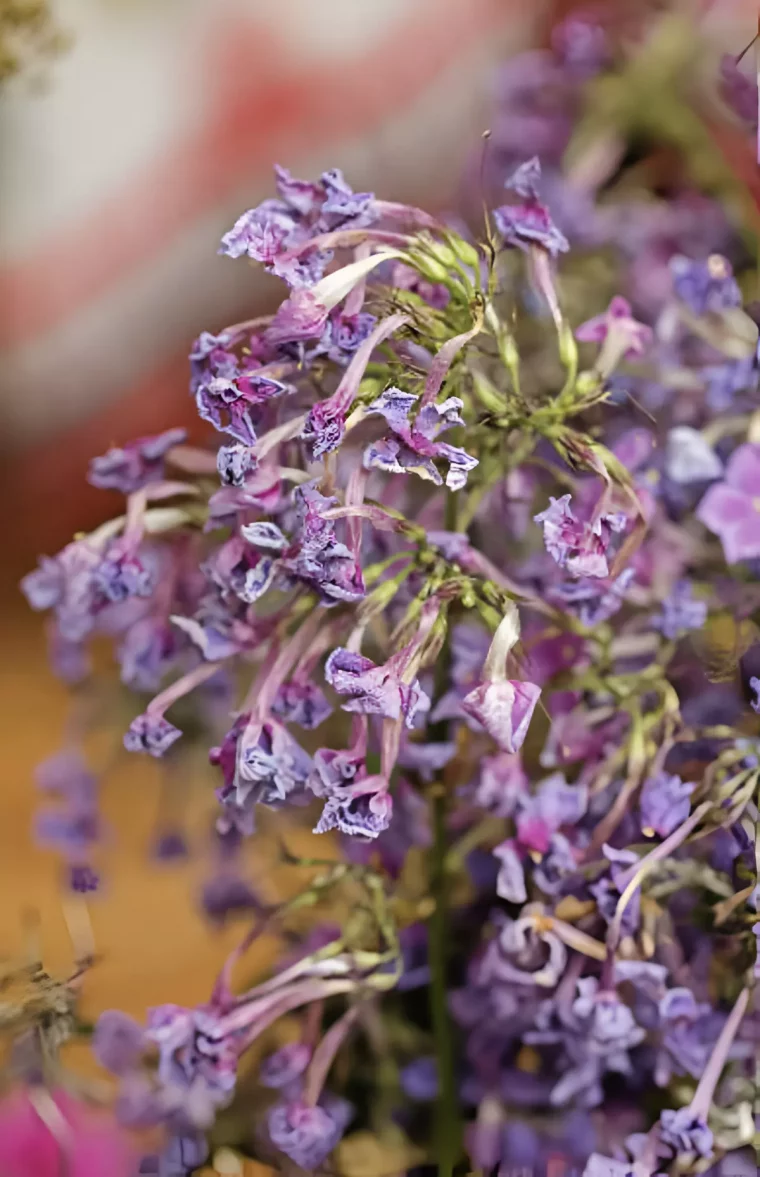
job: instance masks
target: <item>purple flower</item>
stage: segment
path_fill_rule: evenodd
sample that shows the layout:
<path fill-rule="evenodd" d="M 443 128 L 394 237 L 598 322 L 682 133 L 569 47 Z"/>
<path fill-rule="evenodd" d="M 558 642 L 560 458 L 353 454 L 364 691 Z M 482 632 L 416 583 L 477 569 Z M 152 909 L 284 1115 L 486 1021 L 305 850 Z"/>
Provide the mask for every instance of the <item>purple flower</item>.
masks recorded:
<path fill-rule="evenodd" d="M 272 706 L 272 712 L 285 723 L 293 723 L 308 730 L 313 730 L 320 726 L 333 710 L 320 688 L 311 682 L 294 679 L 281 685 Z"/>
<path fill-rule="evenodd" d="M 93 576 L 102 559 L 101 553 L 85 541 L 77 541 L 66 546 L 55 558 L 41 557 L 39 567 L 22 580 L 21 587 L 31 607 L 36 610 L 54 609 L 60 634 L 66 641 L 79 642 L 91 632 L 94 624 L 96 606 Z"/>
<path fill-rule="evenodd" d="M 553 52 L 563 66 L 584 77 L 598 72 L 609 61 L 610 51 L 608 37 L 602 25 L 589 16 L 582 13 L 573 14 L 563 20 L 552 28 L 551 44 Z"/>
<path fill-rule="evenodd" d="M 662 1111 L 660 1118 L 660 1129 L 658 1143 L 658 1150 L 663 1158 L 680 1157 L 684 1154 L 710 1160 L 713 1154 L 714 1137 L 705 1120 L 693 1113 L 690 1107 L 686 1106 L 677 1110 L 666 1109 Z"/>
<path fill-rule="evenodd" d="M 612 1159 L 597 1153 L 592 1153 L 589 1158 L 583 1171 L 582 1177 L 636 1177 L 633 1162 Z"/>
<path fill-rule="evenodd" d="M 287 217 L 270 208 L 260 206 L 243 213 L 237 220 L 232 228 L 222 238 L 219 253 L 235 259 L 245 255 L 258 262 L 271 265 L 281 251 L 293 227 L 292 223 L 288 225 Z"/>
<path fill-rule="evenodd" d="M 494 221 L 507 246 L 514 247 L 527 251 L 536 246 L 541 248 L 552 257 L 569 250 L 569 243 L 553 222 L 546 206 L 539 200 L 537 186 L 541 173 L 539 160 L 535 157 L 520 166 L 506 182 L 505 187 L 523 198 L 522 203 L 502 206 L 494 211 Z"/>
<path fill-rule="evenodd" d="M 474 796 L 475 804 L 499 817 L 511 816 L 519 799 L 528 789 L 528 778 L 519 755 L 501 752 L 494 756 L 483 759 L 479 781 Z"/>
<path fill-rule="evenodd" d="M 701 482 L 713 481 L 720 478 L 723 472 L 723 465 L 720 459 L 701 432 L 688 426 L 676 426 L 668 432 L 665 457 L 665 472 L 672 481 L 680 485 Z"/>
<path fill-rule="evenodd" d="M 626 850 L 618 850 L 606 844 L 602 848 L 604 856 L 610 864 L 608 874 L 603 875 L 588 888 L 596 901 L 599 912 L 608 924 L 614 919 L 619 899 L 625 887 L 620 885 L 620 880 L 624 878 L 627 868 L 638 862 L 639 858 L 634 852 Z M 637 890 L 626 906 L 622 919 L 621 929 L 622 935 L 630 935 L 638 929 L 640 915 L 640 894 Z"/>
<path fill-rule="evenodd" d="M 735 450 L 728 462 L 725 473 L 725 480 L 710 487 L 696 511 L 696 517 L 711 531 L 720 537 L 727 562 L 731 564 L 760 557 L 760 445 L 747 443 Z"/>
<path fill-rule="evenodd" d="M 685 632 L 701 629 L 707 618 L 708 607 L 706 600 L 695 598 L 693 594 L 693 586 L 691 581 L 685 579 L 678 582 L 663 601 L 661 612 L 653 617 L 652 623 L 668 640 L 675 640 Z"/>
<path fill-rule="evenodd" d="M 675 294 L 690 311 L 698 317 L 741 306 L 742 298 L 740 290 L 733 276 L 733 270 L 727 259 L 714 253 L 705 260 L 694 260 L 678 255 L 671 259 L 670 266 Z"/>
<path fill-rule="evenodd" d="M 393 812 L 393 799 L 387 789 L 387 783 L 382 777 L 366 777 L 341 795 L 336 792 L 327 798 L 320 818 L 314 830 L 315 833 L 324 833 L 336 828 L 345 835 L 373 840 L 389 828 Z"/>
<path fill-rule="evenodd" d="M 452 490 L 461 489 L 466 483 L 468 474 L 479 462 L 461 449 L 435 440 L 448 427 L 465 425 L 459 414 L 464 402 L 454 396 L 438 404 L 432 403 L 422 407 L 412 422 L 409 416 L 419 397 L 390 386 L 366 410 L 368 414 L 378 414 L 384 417 L 393 435 L 368 446 L 364 456 L 364 464 L 367 469 L 377 468 L 392 473 L 413 472 L 437 485 L 442 485 L 443 481 L 432 459 L 441 459 L 449 463 L 445 483 Z"/>
<path fill-rule="evenodd" d="M 124 736 L 124 747 L 130 752 L 146 752 L 155 757 L 162 757 L 181 736 L 182 732 L 168 721 L 163 715 L 146 712 L 134 719 Z"/>
<path fill-rule="evenodd" d="M 145 567 L 131 549 L 117 540 L 109 548 L 104 558 L 94 571 L 92 583 L 95 593 L 110 603 L 120 603 L 132 597 L 150 597 L 154 587 L 154 578 L 150 570 Z"/>
<path fill-rule="evenodd" d="M 552 835 L 563 826 L 572 826 L 577 824 L 586 811 L 588 799 L 587 790 L 584 785 L 568 785 L 562 773 L 554 773 L 541 782 L 534 794 L 525 793 L 519 798 L 516 821 L 518 842 L 529 850 L 542 855 L 549 849 Z"/>
<path fill-rule="evenodd" d="M 733 55 L 726 54 L 721 57 L 720 80 L 720 90 L 723 100 L 746 125 L 750 130 L 757 131 L 758 121 L 758 94 L 756 78 L 747 76 L 739 67 Z"/>
<path fill-rule="evenodd" d="M 252 446 L 256 441 L 256 434 L 251 413 L 253 407 L 261 405 L 285 392 L 287 386 L 262 371 L 253 370 L 243 373 L 234 372 L 231 376 L 215 375 L 201 380 L 196 391 L 196 405 L 200 418 L 212 424 L 219 431 L 228 433 L 245 446 Z"/>
<path fill-rule="evenodd" d="M 220 446 L 217 456 L 217 468 L 222 484 L 226 486 L 243 487 L 248 472 L 256 469 L 256 460 L 249 447 L 241 444 Z"/>
<path fill-rule="evenodd" d="M 300 1167 L 309 1171 L 317 1169 L 338 1144 L 345 1130 L 346 1123 L 322 1106 L 309 1106 L 300 1102 L 274 1104 L 268 1114 L 268 1128 L 270 1139 L 274 1145 Z"/>
<path fill-rule="evenodd" d="M 234 778 L 235 805 L 251 809 L 255 802 L 276 808 L 305 786 L 311 771 L 311 758 L 290 735 L 282 725 L 273 720 L 260 723 L 251 722 L 242 727 L 236 747 L 236 770 Z M 227 793 L 223 788 L 219 794 L 221 801 L 227 800 Z"/>
<path fill-rule="evenodd" d="M 288 1088 L 304 1074 L 312 1056 L 312 1049 L 303 1042 L 294 1042 L 282 1047 L 264 1059 L 259 1070 L 259 1081 L 263 1086 L 276 1089 Z"/>
<path fill-rule="evenodd" d="M 624 602 L 627 593 L 635 579 L 635 569 L 628 567 L 614 580 L 587 578 L 569 582 L 563 582 L 551 591 L 552 595 L 568 607 L 581 623 L 589 627 L 598 625 L 608 620 L 618 612 Z M 558 640 L 559 645 L 573 638 L 567 639 L 564 636 Z M 531 662 L 535 662 L 535 650 Z"/>
<path fill-rule="evenodd" d="M 684 781 L 678 776 L 661 772 L 647 779 L 642 790 L 640 802 L 641 825 L 646 836 L 658 835 L 664 838 L 672 832 L 688 817 L 690 810 L 690 798 L 695 786 L 693 782 Z"/>
<path fill-rule="evenodd" d="M 179 644 L 176 632 L 159 617 L 149 616 L 137 621 L 126 630 L 117 652 L 117 657 L 121 667 L 121 682 L 137 691 L 153 692 L 157 691 L 164 676 L 176 659 Z"/>
<path fill-rule="evenodd" d="M 321 180 L 326 196 L 321 208 L 321 215 L 332 229 L 341 226 L 363 227 L 372 223 L 376 217 L 373 208 L 375 201 L 374 194 L 369 192 L 355 193 L 348 184 L 339 168 L 334 168 L 322 174 Z"/>
<path fill-rule="evenodd" d="M 504 680 L 483 683 L 468 694 L 463 701 L 462 706 L 466 713 L 478 721 L 504 752 L 517 753 L 523 744 L 542 688 L 532 683 Z"/>
<path fill-rule="evenodd" d="M 124 1075 L 136 1068 L 145 1049 L 147 1042 L 143 1028 L 132 1018 L 118 1010 L 109 1010 L 101 1014 L 96 1024 L 91 1046 L 99 1064 L 116 1075 Z"/>
<path fill-rule="evenodd" d="M 351 315 L 342 313 L 335 313 L 328 318 L 313 354 L 317 356 L 326 355 L 328 359 L 341 366 L 347 366 L 359 347 L 370 335 L 377 322 L 376 317 L 366 312 Z"/>
<path fill-rule="evenodd" d="M 550 498 L 550 506 L 533 518 L 543 525 L 545 544 L 548 552 L 560 566 L 575 576 L 600 577 L 609 577 L 608 551 L 613 533 L 624 531 L 626 524 L 625 516 L 618 513 L 602 513 L 592 521 L 584 521 L 577 519 L 570 506 L 571 496 L 567 494 L 558 499 Z"/>
<path fill-rule="evenodd" d="M 415 677 L 410 683 L 405 683 L 399 675 L 400 669 L 397 656 L 391 658 L 385 666 L 377 666 L 368 658 L 343 648 L 338 648 L 331 653 L 325 665 L 325 679 L 339 694 L 349 696 L 348 701 L 342 705 L 344 710 L 366 714 L 378 714 L 390 719 L 404 718 L 407 727 L 412 727 L 417 714 L 429 710 L 429 701 Z"/>
<path fill-rule="evenodd" d="M 248 605 L 258 600 L 272 584 L 277 572 L 277 565 L 272 556 L 259 552 L 240 535 L 235 535 L 214 552 L 210 560 L 202 568 L 215 585 L 221 590 L 223 599 L 233 596 Z"/>
<path fill-rule="evenodd" d="M 760 714 L 760 678 L 754 676 L 749 679 L 749 686 L 755 695 L 755 699 L 751 701 L 752 708 L 756 713 Z"/>
<path fill-rule="evenodd" d="M 309 787 L 316 796 L 328 798 L 346 796 L 362 777 L 366 777 L 364 740 L 359 745 L 351 749 L 338 751 L 321 748 L 316 751 L 313 761 L 313 769 L 309 782 Z"/>
<path fill-rule="evenodd" d="M 432 1057 L 422 1057 L 414 1060 L 402 1069 L 399 1078 L 402 1090 L 406 1096 L 416 1101 L 429 1102 L 436 1098 L 439 1086 L 436 1059 Z"/>
<path fill-rule="evenodd" d="M 224 869 L 216 872 L 203 884 L 200 894 L 200 904 L 203 911 L 210 920 L 223 925 L 229 916 L 245 912 L 258 912 L 262 909 L 259 898 L 251 886 L 234 870 Z"/>
<path fill-rule="evenodd" d="M 89 858 L 101 835 L 102 824 L 98 808 L 97 783 L 81 755 L 72 750 L 57 754 L 39 765 L 36 774 L 38 787 L 46 792 L 56 795 L 60 803 L 58 808 L 45 807 L 37 816 L 36 833 L 40 842 L 57 849 L 67 860 L 70 884 L 73 890 L 83 892 L 97 889 L 98 877 L 89 865 Z"/>
<path fill-rule="evenodd" d="M 99 488 L 115 489 L 124 494 L 130 494 L 151 483 L 162 479 L 164 474 L 164 458 L 169 450 L 185 441 L 187 434 L 185 429 L 174 428 L 157 435 L 140 438 L 119 447 L 112 448 L 104 455 L 95 458 L 91 461 L 88 477 L 90 483 Z"/>

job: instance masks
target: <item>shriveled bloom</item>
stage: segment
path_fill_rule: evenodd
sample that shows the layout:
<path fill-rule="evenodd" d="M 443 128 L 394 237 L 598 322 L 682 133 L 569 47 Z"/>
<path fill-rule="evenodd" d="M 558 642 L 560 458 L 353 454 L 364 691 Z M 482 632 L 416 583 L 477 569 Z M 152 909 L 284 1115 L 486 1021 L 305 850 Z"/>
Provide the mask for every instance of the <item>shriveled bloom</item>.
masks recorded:
<path fill-rule="evenodd" d="M 463 426 L 464 422 L 459 413 L 464 404 L 460 398 L 452 397 L 438 404 L 432 403 L 421 407 L 414 418 L 410 416 L 420 398 L 390 386 L 367 409 L 368 414 L 379 414 L 384 418 L 391 432 L 390 436 L 369 445 L 364 454 L 364 467 L 395 473 L 411 472 L 439 486 L 443 480 L 434 463 L 434 459 L 440 459 L 449 465 L 444 483 L 452 490 L 461 489 L 466 483 L 469 472 L 479 463 L 462 449 L 437 440 L 439 434 L 452 426 Z"/>
<path fill-rule="evenodd" d="M 609 577 L 608 554 L 613 534 L 622 532 L 628 523 L 624 514 L 603 512 L 587 520 L 578 519 L 571 507 L 571 495 L 567 494 L 558 499 L 550 497 L 550 506 L 533 518 L 543 526 L 546 549 L 560 566 L 576 577 Z"/>
<path fill-rule="evenodd" d="M 506 667 L 508 655 L 519 637 L 519 619 L 516 608 L 512 606 L 505 615 L 495 634 L 483 667 L 481 683 L 465 697 L 462 703 L 464 711 L 479 722 L 504 752 L 513 753 L 518 751 L 524 742 L 541 689 L 537 684 L 508 679 Z"/>
<path fill-rule="evenodd" d="M 708 529 L 720 537 L 727 562 L 731 564 L 760 557 L 760 444 L 746 443 L 733 452 L 726 467 L 724 481 L 711 486 L 697 508 L 696 516 Z"/>
<path fill-rule="evenodd" d="M 325 676 L 328 683 L 341 695 L 348 696 L 348 700 L 342 705 L 344 710 L 358 712 L 362 714 L 377 714 L 393 720 L 403 716 L 408 727 L 413 726 L 417 714 L 429 709 L 429 701 L 415 676 L 409 683 L 403 680 L 403 662 L 395 655 L 383 666 L 377 666 L 363 655 L 341 648 L 332 652 L 325 666 Z"/>

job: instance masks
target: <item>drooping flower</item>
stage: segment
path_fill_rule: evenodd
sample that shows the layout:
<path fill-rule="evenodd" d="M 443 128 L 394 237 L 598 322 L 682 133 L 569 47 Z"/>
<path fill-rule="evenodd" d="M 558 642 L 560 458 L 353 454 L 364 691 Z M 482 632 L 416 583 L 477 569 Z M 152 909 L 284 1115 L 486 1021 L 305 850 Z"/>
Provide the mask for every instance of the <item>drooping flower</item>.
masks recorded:
<path fill-rule="evenodd" d="M 449 464 L 444 483 L 452 490 L 461 489 L 466 483 L 469 472 L 479 463 L 462 449 L 437 440 L 438 434 L 453 426 L 463 426 L 464 422 L 458 412 L 464 404 L 458 397 L 451 397 L 439 404 L 431 403 L 421 408 L 413 421 L 409 416 L 420 398 L 394 387 L 389 387 L 367 408 L 367 413 L 382 415 L 390 429 L 391 436 L 370 444 L 365 451 L 364 464 L 367 469 L 379 469 L 392 473 L 412 472 L 438 486 L 444 482 L 434 463 L 434 459 L 440 459 Z"/>
<path fill-rule="evenodd" d="M 570 505 L 571 495 L 567 494 L 558 499 L 550 497 L 550 506 L 533 518 L 543 525 L 545 543 L 547 550 L 560 566 L 575 576 L 598 577 L 609 577 L 608 553 L 613 534 L 621 532 L 626 528 L 626 517 L 619 513 L 604 512 L 589 520 L 582 520 L 576 517 Z"/>
<path fill-rule="evenodd" d="M 182 731 L 172 724 L 161 714 L 152 714 L 146 712 L 133 720 L 124 736 L 124 746 L 128 751 L 137 752 L 146 752 L 155 757 L 162 757 L 168 750 L 182 735 Z"/>
<path fill-rule="evenodd" d="M 345 1101 L 338 1101 L 339 1107 L 330 1102 L 311 1106 L 299 1101 L 290 1103 L 277 1103 L 270 1109 L 267 1122 L 270 1139 L 277 1148 L 303 1169 L 313 1171 L 319 1167 L 341 1140 L 352 1114 L 350 1109 L 347 1114 L 343 1107 Z"/>
<path fill-rule="evenodd" d="M 508 655 L 519 637 L 519 617 L 513 605 L 506 613 L 495 634 L 483 667 L 481 683 L 465 697 L 462 703 L 464 711 L 478 721 L 504 752 L 516 753 L 523 744 L 534 710 L 541 693 L 541 688 L 532 683 L 508 679 L 506 667 Z"/>
<path fill-rule="evenodd" d="M 727 562 L 731 564 L 760 557 L 760 446 L 753 443 L 746 443 L 733 452 L 729 460 L 725 472 L 725 480 L 711 486 L 697 508 L 696 516 L 708 529 L 720 537 Z"/>
<path fill-rule="evenodd" d="M 388 783 L 382 776 L 364 777 L 341 796 L 335 791 L 327 799 L 314 833 L 323 833 L 336 829 L 348 836 L 373 840 L 389 828 L 393 814 L 393 798 L 388 789 Z"/>
<path fill-rule="evenodd" d="M 348 697 L 348 701 L 342 704 L 344 710 L 367 714 L 376 714 L 391 719 L 403 717 L 407 727 L 413 727 L 416 715 L 429 709 L 429 699 L 422 690 L 416 677 L 409 682 L 403 681 L 403 662 L 396 654 L 383 666 L 376 666 L 371 659 L 343 648 L 338 648 L 331 653 L 325 665 L 325 676 L 328 683 L 340 694 Z"/>

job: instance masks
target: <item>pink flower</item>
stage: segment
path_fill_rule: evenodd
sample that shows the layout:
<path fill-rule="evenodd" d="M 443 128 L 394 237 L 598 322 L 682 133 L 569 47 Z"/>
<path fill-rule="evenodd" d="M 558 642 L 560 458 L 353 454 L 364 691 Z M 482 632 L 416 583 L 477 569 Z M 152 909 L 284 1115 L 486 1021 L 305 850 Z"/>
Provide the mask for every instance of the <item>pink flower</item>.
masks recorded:
<path fill-rule="evenodd" d="M 614 296 L 606 311 L 586 321 L 577 328 L 575 334 L 577 339 L 584 342 L 595 342 L 603 344 L 614 334 L 621 359 L 643 354 L 653 337 L 652 329 L 633 318 L 631 304 L 622 296 Z"/>
<path fill-rule="evenodd" d="M 711 531 L 720 537 L 727 562 L 732 563 L 760 557 L 760 445 L 748 443 L 738 448 L 731 456 L 725 472 L 725 480 L 710 487 L 696 511 L 697 518 Z"/>
<path fill-rule="evenodd" d="M 125 1135 L 107 1115 L 97 1113 L 64 1092 L 52 1092 L 39 1088 L 13 1093 L 0 1104 L 0 1171 L 4 1177 L 59 1177 L 64 1172 L 70 1177 L 132 1177 L 138 1173 L 138 1161 Z"/>

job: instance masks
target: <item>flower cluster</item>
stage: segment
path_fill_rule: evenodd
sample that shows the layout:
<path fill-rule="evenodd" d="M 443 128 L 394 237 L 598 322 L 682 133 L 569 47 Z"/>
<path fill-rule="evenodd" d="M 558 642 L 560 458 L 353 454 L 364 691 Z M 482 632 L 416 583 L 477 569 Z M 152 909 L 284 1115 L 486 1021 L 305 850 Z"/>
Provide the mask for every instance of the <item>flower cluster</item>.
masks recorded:
<path fill-rule="evenodd" d="M 203 1163 L 218 1114 L 233 1103 L 245 1125 L 240 1147 L 267 1161 L 339 1172 L 356 1133 L 395 1141 L 391 1173 L 437 1161 L 441 1172 L 539 1166 L 558 1154 L 589 1177 L 678 1173 L 743 1173 L 753 1136 L 752 1095 L 759 1018 L 754 988 L 759 899 L 753 843 L 760 777 L 756 571 L 760 554 L 757 325 L 741 302 L 746 252 L 714 202 L 682 183 L 667 200 L 639 190 L 625 148 L 637 116 L 623 126 L 616 86 L 634 94 L 669 30 L 655 20 L 633 56 L 590 19 L 573 18 L 558 29 L 551 50 L 518 58 L 505 71 L 491 163 L 500 166 L 507 197 L 477 233 L 351 188 L 337 168 L 310 182 L 276 168 L 277 195 L 242 215 L 222 240 L 222 254 L 254 260 L 286 285 L 276 313 L 200 336 L 191 350 L 191 395 L 213 434 L 208 448 L 189 446 L 180 430 L 126 444 L 93 461 L 90 481 L 126 495 L 125 513 L 43 561 L 22 585 L 32 607 L 51 612 L 54 662 L 69 680 L 86 676 L 89 639 L 111 634 L 124 684 L 148 695 L 123 736 L 126 750 L 169 762 L 205 730 L 216 782 L 213 837 L 221 866 L 203 901 L 213 918 L 258 915 L 203 1006 L 153 1009 L 142 1027 L 112 1010 L 97 1023 L 95 1053 L 120 1084 L 116 1110 L 124 1124 L 163 1132 L 155 1172 L 182 1174 Z M 316 872 L 300 895 L 266 911 L 234 867 L 266 810 L 281 810 L 340 840 L 344 856 L 300 863 Z M 76 890 L 98 886 L 89 864 L 100 830 L 93 779 L 71 751 L 41 775 L 66 807 L 41 819 L 41 834 L 64 850 Z M 231 990 L 231 969 L 259 931 L 326 896 L 349 907 L 340 930 L 318 924 L 298 956 L 241 995 Z M 238 1080 L 242 1057 L 283 1016 L 298 1011 L 299 1033 L 261 1064 L 259 1097 Z M 596 252 L 615 242 L 620 264 L 604 283 Z M 572 143 L 573 172 L 561 164 L 578 119 L 588 133 Z"/>

